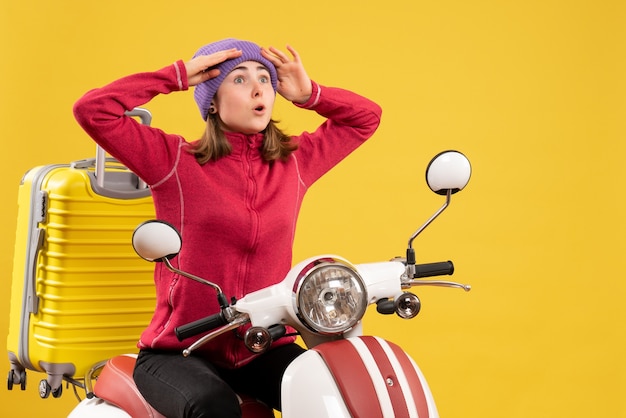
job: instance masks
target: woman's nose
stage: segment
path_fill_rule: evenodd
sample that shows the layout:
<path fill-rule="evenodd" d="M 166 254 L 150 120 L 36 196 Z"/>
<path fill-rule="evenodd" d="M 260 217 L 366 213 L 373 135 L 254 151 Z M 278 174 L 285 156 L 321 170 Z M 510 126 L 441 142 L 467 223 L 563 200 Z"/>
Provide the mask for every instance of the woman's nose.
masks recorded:
<path fill-rule="evenodd" d="M 260 82 L 256 81 L 253 85 L 252 92 L 253 97 L 257 97 L 262 96 L 262 85 Z"/>

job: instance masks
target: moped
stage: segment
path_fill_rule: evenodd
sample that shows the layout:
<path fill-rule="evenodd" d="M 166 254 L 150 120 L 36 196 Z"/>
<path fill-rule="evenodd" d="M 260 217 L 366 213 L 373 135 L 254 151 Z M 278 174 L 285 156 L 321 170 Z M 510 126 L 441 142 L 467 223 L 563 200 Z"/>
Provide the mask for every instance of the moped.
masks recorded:
<path fill-rule="evenodd" d="M 190 356 L 199 347 L 220 335 L 248 325 L 242 341 L 251 352 L 262 353 L 269 348 L 273 340 L 285 334 L 285 327 L 290 326 L 297 330 L 308 350 L 292 362 L 285 372 L 281 386 L 282 418 L 396 417 L 437 418 L 438 412 L 426 379 L 414 360 L 399 346 L 380 337 L 362 335 L 362 320 L 369 305 L 374 304 L 379 314 L 395 314 L 405 319 L 412 319 L 420 312 L 421 302 L 409 289 L 420 286 L 439 286 L 471 290 L 470 285 L 427 278 L 454 274 L 454 266 L 451 261 L 417 264 L 413 240 L 450 205 L 451 196 L 466 186 L 472 173 L 468 158 L 458 151 L 446 151 L 434 156 L 426 170 L 426 181 L 431 190 L 445 197 L 445 203 L 409 238 L 405 256 L 382 262 L 353 264 L 340 256 L 329 254 L 309 258 L 295 265 L 281 282 L 249 294 L 238 300 L 229 300 L 217 284 L 175 268 L 170 261 L 180 250 L 183 244 L 179 233 L 169 224 L 156 220 L 148 221 L 138 226 L 133 235 L 133 246 L 140 257 L 148 261 L 164 263 L 167 268 L 186 278 L 200 282 L 215 289 L 221 310 L 213 315 L 176 328 L 177 336 L 181 341 L 195 335 L 204 335 L 182 352 L 181 356 Z M 118 356 L 95 366 L 85 380 L 87 396 L 70 414 L 69 418 L 100 417 L 161 417 L 140 395 L 132 379 L 135 358 L 131 356 Z M 240 397 L 243 416 L 247 418 L 273 417 L 273 411 L 256 400 Z"/>

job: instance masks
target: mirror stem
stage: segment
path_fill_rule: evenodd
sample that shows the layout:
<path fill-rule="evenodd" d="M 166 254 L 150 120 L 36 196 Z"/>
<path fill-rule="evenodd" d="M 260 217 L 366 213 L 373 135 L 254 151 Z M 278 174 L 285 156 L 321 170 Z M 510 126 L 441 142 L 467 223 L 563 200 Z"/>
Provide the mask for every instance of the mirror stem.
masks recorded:
<path fill-rule="evenodd" d="M 410 238 L 408 242 L 408 249 L 412 249 L 413 240 L 427 227 L 449 206 L 451 200 L 452 190 L 448 188 L 446 195 L 446 201 L 443 206 L 428 219 Z"/>
<path fill-rule="evenodd" d="M 191 274 L 178 269 L 173 266 L 168 258 L 164 257 L 162 260 L 167 268 L 171 271 L 184 277 L 191 279 L 195 281 L 209 286 L 213 288 L 217 293 L 218 301 L 222 309 L 228 307 L 229 305 L 228 301 L 219 285 Z"/>
<path fill-rule="evenodd" d="M 446 195 L 446 200 L 443 206 L 438 209 L 419 229 L 412 234 L 408 242 L 408 247 L 406 253 L 406 257 L 407 269 L 406 273 L 408 279 L 412 279 L 415 275 L 415 267 L 416 261 L 415 252 L 413 248 L 413 242 L 416 237 L 438 217 L 449 205 L 451 200 L 452 190 L 448 188 Z"/>

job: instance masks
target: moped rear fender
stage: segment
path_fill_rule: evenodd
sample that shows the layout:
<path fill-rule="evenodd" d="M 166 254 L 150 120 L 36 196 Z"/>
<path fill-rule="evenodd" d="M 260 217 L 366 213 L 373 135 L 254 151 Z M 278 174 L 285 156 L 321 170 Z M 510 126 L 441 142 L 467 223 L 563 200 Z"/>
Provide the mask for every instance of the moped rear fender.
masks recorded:
<path fill-rule="evenodd" d="M 307 417 L 336 417 L 340 418 L 361 417 L 388 417 L 439 418 L 433 397 L 425 378 L 415 362 L 397 345 L 377 337 L 361 336 L 321 344 L 305 352 L 290 364 L 283 377 L 282 392 L 282 418 Z"/>
<path fill-rule="evenodd" d="M 132 418 L 129 414 L 115 405 L 96 397 L 89 399 L 84 399 L 72 410 L 68 416 L 68 418 Z"/>

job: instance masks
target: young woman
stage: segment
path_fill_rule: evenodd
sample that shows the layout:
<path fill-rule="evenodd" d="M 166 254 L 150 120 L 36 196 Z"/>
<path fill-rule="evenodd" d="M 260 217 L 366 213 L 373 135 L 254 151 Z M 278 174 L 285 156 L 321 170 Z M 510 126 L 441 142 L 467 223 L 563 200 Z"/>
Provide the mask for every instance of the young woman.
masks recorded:
<path fill-rule="evenodd" d="M 179 61 L 160 70 L 130 75 L 86 94 L 75 104 L 74 113 L 79 123 L 95 141 L 150 185 L 157 217 L 177 227 L 183 238 L 183 249 L 172 262 L 185 271 L 208 278 L 221 286 L 227 297 L 239 297 L 281 281 L 291 266 L 296 221 L 304 195 L 311 185 L 371 136 L 380 124 L 381 108 L 366 98 L 339 88 L 324 87 L 310 80 L 296 51 L 288 46 L 289 55 L 275 48 L 266 49 L 246 40 L 226 39 L 202 47 L 188 62 Z M 276 341 L 269 352 L 255 356 L 245 348 L 237 333 L 227 334 L 185 359 L 180 352 L 194 340 L 178 341 L 174 333 L 176 327 L 217 312 L 219 308 L 212 289 L 174 274 L 157 263 L 155 271 L 157 305 L 152 320 L 139 341 L 140 352 L 134 375 L 139 390 L 153 407 L 168 417 L 238 417 L 240 413 L 235 391 L 253 396 L 280 410 L 280 381 L 285 368 L 303 350 L 288 336 Z M 206 124 L 205 134 L 198 140 L 189 142 L 180 136 L 142 125 L 123 113 L 146 103 L 157 95 L 186 90 L 195 85 L 194 97 Z M 299 107 L 315 111 L 327 119 L 313 132 L 290 137 L 279 130 L 272 118 L 276 93 Z"/>

